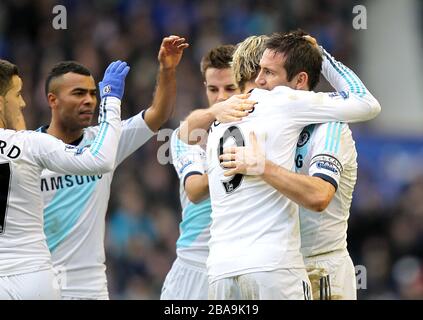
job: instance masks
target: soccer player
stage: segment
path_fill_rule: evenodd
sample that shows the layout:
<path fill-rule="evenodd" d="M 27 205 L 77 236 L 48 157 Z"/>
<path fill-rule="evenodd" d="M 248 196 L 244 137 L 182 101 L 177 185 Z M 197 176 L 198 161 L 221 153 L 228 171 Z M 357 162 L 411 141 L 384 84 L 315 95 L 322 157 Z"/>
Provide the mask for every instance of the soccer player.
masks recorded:
<path fill-rule="evenodd" d="M 249 98 L 258 102 L 253 112 L 239 123 L 213 123 L 207 145 L 207 159 L 212 210 L 211 239 L 209 243 L 210 252 L 207 262 L 210 282 L 209 297 L 213 299 L 310 299 L 309 282 L 300 250 L 300 242 L 298 205 L 276 189 L 281 183 L 276 176 L 278 168 L 294 169 L 295 147 L 300 133 L 305 125 L 333 120 L 346 121 L 359 121 L 371 119 L 380 112 L 380 106 L 375 98 L 362 86 L 345 88 L 345 93 L 317 93 L 310 91 L 317 85 L 322 64 L 321 52 L 312 45 L 302 32 L 294 32 L 287 34 L 273 34 L 266 43 L 266 48 L 260 61 L 260 72 L 255 82 L 259 83 L 264 73 L 273 86 L 272 90 L 255 89 Z M 330 69 L 323 69 L 324 75 L 330 80 L 342 81 L 345 71 L 334 64 Z M 260 150 L 257 136 L 264 148 Z M 307 188 L 301 191 L 307 194 Z"/>
<path fill-rule="evenodd" d="M 296 171 L 302 175 L 295 174 L 282 168 L 277 168 L 278 180 L 277 189 L 281 192 L 300 205 L 301 248 L 312 287 L 313 299 L 356 299 L 356 282 L 354 266 L 347 249 L 347 223 L 353 192 L 357 177 L 357 153 L 350 129 L 346 123 L 327 123 L 307 126 L 302 132 L 298 141 L 295 159 Z M 327 75 L 331 84 L 340 95 L 346 95 L 347 92 L 364 95 L 364 86 L 358 77 L 348 68 L 336 60 L 321 47 L 323 58 L 323 74 Z M 267 81 L 267 75 L 262 73 L 257 81 L 260 87 L 267 89 L 272 89 L 273 85 Z M 330 71 L 336 68 L 344 75 L 340 78 Z M 317 46 L 315 39 L 310 40 Z"/>
<path fill-rule="evenodd" d="M 171 140 L 171 152 L 174 166 L 180 180 L 180 197 L 182 209 L 182 221 L 180 225 L 180 236 L 177 242 L 177 258 L 167 276 L 162 289 L 161 299 L 165 300 L 176 299 L 182 300 L 201 299 L 208 299 L 208 284 L 206 262 L 208 254 L 209 228 L 211 220 L 211 208 L 205 162 L 206 157 L 204 149 L 199 145 L 188 145 L 179 139 L 179 128 L 173 132 Z M 223 104 L 219 104 L 235 94 L 239 94 L 239 87 L 235 84 L 231 66 L 232 56 L 235 49 L 234 45 L 223 45 L 212 49 L 202 58 L 201 67 L 208 102 L 211 112 L 220 113 Z"/>
<path fill-rule="evenodd" d="M 53 137 L 33 131 L 23 131 L 7 130 L 22 125 L 22 109 L 26 106 L 22 96 L 22 82 L 16 66 L 5 60 L 0 60 L 0 119 L 1 123 L 0 136 L 0 285 L 0 299 L 60 299 L 60 290 L 52 266 L 50 255 L 43 230 L 43 202 L 39 187 L 41 173 L 44 168 L 68 174 L 102 174 L 112 170 L 121 133 L 120 112 L 120 103 L 124 90 L 124 81 L 129 69 L 126 63 L 121 61 L 113 62 L 107 69 L 100 85 L 101 107 L 99 119 L 100 129 L 90 146 L 79 148 L 66 144 Z"/>
<path fill-rule="evenodd" d="M 42 173 L 41 188 L 45 204 L 44 211 L 44 228 L 47 238 L 47 243 L 52 255 L 53 264 L 58 273 L 58 277 L 61 282 L 62 299 L 108 299 L 104 246 L 105 218 L 114 170 L 120 163 L 152 137 L 157 130 L 165 123 L 173 112 L 176 96 L 176 69 L 182 57 L 184 49 L 188 47 L 185 39 L 177 36 L 170 36 L 163 39 L 158 55 L 159 69 L 156 90 L 151 107 L 122 122 L 122 134 L 112 172 L 102 175 L 83 176 L 77 175 L 64 175 L 53 170 L 47 170 Z M 79 148 L 90 145 L 93 139 L 102 129 L 98 126 L 90 126 L 96 105 L 96 89 L 94 79 L 86 68 L 74 62 L 63 62 L 56 65 L 51 71 L 46 81 L 46 92 L 52 115 L 50 125 L 41 128 L 41 130 Z"/>
<path fill-rule="evenodd" d="M 301 249 L 304 258 L 312 288 L 314 299 L 356 299 L 356 288 L 355 269 L 347 249 L 347 222 L 354 188 L 357 176 L 357 154 L 354 141 L 347 124 L 335 123 L 311 125 L 303 129 L 298 141 L 295 159 L 296 170 L 301 176 L 281 167 L 277 168 L 278 180 L 277 189 L 281 192 L 300 205 Z M 323 74 L 327 76 L 337 92 L 344 95 L 348 92 L 354 92 L 361 95 L 364 86 L 358 77 L 348 68 L 336 60 L 321 47 L 323 57 Z M 261 88 L 272 89 L 274 84 L 263 71 L 256 81 Z M 239 59 L 235 58 L 234 72 L 243 73 L 238 66 Z M 335 67 L 343 74 L 341 79 L 331 72 Z M 315 38 L 308 37 L 309 41 L 318 48 Z M 269 161 L 270 166 L 274 165 Z"/>

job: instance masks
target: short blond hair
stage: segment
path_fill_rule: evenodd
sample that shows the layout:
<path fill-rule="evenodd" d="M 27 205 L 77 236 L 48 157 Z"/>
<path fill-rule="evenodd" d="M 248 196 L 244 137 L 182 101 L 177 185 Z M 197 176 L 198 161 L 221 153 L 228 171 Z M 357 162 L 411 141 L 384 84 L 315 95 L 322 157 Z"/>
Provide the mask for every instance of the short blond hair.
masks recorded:
<path fill-rule="evenodd" d="M 233 55 L 232 62 L 232 67 L 235 80 L 242 92 L 245 88 L 245 84 L 249 81 L 253 79 L 258 75 L 259 69 L 259 63 L 265 49 L 265 43 L 268 38 L 265 34 L 260 36 L 251 36 L 247 38 L 242 42 L 238 44 L 236 49 Z"/>

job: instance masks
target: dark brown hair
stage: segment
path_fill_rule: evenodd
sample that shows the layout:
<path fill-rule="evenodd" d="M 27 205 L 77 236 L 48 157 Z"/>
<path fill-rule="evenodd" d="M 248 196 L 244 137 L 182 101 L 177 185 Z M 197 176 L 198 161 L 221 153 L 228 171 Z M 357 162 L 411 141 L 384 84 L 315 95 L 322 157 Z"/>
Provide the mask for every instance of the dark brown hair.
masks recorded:
<path fill-rule="evenodd" d="M 19 75 L 18 69 L 16 65 L 13 64 L 6 60 L 1 60 L 0 58 L 0 95 L 3 96 L 9 91 L 12 84 L 12 79 L 14 75 Z"/>
<path fill-rule="evenodd" d="M 282 53 L 286 58 L 284 67 L 285 67 L 287 74 L 287 80 L 290 81 L 300 72 L 306 72 L 308 75 L 308 81 L 309 89 L 313 90 L 319 82 L 323 59 L 318 49 L 311 44 L 304 36 L 309 35 L 300 29 L 289 33 L 275 33 L 270 36 L 266 43 L 266 49 L 268 49 L 278 53 Z"/>
<path fill-rule="evenodd" d="M 67 73 L 74 73 L 87 76 L 91 76 L 90 72 L 86 67 L 79 63 L 75 61 L 61 61 L 53 66 L 53 67 L 50 71 L 45 82 L 45 93 L 47 96 L 50 91 L 50 84 L 52 80 L 61 76 Z"/>
<path fill-rule="evenodd" d="M 201 63 L 201 71 L 204 78 L 206 71 L 209 67 L 210 68 L 222 69 L 231 68 L 232 57 L 235 50 L 235 45 L 221 45 L 211 50 L 202 58 Z"/>

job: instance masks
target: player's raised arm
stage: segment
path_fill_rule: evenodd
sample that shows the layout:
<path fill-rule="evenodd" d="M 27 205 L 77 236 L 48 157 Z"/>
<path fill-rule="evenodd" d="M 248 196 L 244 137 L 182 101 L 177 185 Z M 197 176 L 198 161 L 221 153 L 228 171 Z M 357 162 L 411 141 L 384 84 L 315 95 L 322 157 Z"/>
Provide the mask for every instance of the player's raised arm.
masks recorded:
<path fill-rule="evenodd" d="M 144 118 L 146 123 L 152 131 L 157 131 L 169 118 L 173 112 L 176 99 L 176 69 L 182 57 L 184 49 L 186 49 L 189 45 L 184 38 L 173 35 L 163 39 L 158 55 L 158 60 L 160 65 L 156 89 L 154 96 L 152 105 L 146 110 Z"/>
<path fill-rule="evenodd" d="M 353 71 L 330 55 L 327 51 L 321 48 L 323 56 L 322 70 L 322 74 L 341 96 L 345 96 L 349 93 L 352 94 L 365 101 L 371 106 L 371 113 L 376 116 L 380 111 L 380 106 L 378 102 L 367 89 L 361 80 Z"/>
<path fill-rule="evenodd" d="M 301 91 L 295 92 L 285 92 L 280 94 L 287 94 L 295 98 L 298 103 L 293 103 L 293 109 L 292 113 L 294 120 L 304 125 L 331 121 L 352 122 L 358 122 L 371 120 L 380 113 L 381 107 L 379 103 L 367 89 L 354 72 L 341 63 L 337 61 L 324 50 L 318 46 L 316 40 L 308 34 L 305 38 L 322 54 L 323 62 L 321 71 L 323 75 L 338 92 L 325 93 L 321 92 L 318 93 Z M 279 88 L 278 90 L 285 91 Z"/>
<path fill-rule="evenodd" d="M 294 90 L 284 87 L 279 87 L 275 88 L 275 94 L 288 95 L 293 99 L 293 103 L 289 107 L 292 108 L 291 116 L 293 121 L 304 126 L 315 123 L 319 123 L 335 121 L 350 123 L 367 121 L 376 117 L 381 112 L 381 107 L 379 103 L 364 87 L 353 91 L 346 91 L 326 93 L 327 92 L 319 92 Z"/>
<path fill-rule="evenodd" d="M 292 103 L 292 109 L 293 120 L 305 126 L 309 124 L 336 121 L 351 123 L 371 120 L 377 116 L 381 111 L 381 107 L 379 103 L 370 93 L 362 96 L 351 92 L 334 92 L 330 93 L 318 92 L 320 93 L 301 91 L 294 92 L 288 92 L 294 97 L 298 98 L 297 103 Z"/>
<path fill-rule="evenodd" d="M 120 105 L 124 90 L 125 78 L 129 71 L 129 67 L 125 62 L 117 61 L 110 64 L 105 72 L 103 80 L 99 84 L 100 93 L 101 99 L 99 117 L 99 131 L 93 143 L 88 147 L 80 148 L 65 144 L 61 141 L 49 135 L 36 132 L 30 134 L 30 143 L 31 153 L 37 163 L 44 167 L 56 172 L 86 175 L 104 173 L 113 169 L 115 161 L 117 148 L 121 132 Z"/>

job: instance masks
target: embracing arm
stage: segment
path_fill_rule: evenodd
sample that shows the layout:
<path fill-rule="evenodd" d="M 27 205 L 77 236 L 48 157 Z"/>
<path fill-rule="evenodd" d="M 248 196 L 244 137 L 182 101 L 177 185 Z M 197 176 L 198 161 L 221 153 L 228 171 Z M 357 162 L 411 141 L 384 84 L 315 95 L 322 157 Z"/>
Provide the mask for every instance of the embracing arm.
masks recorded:
<path fill-rule="evenodd" d="M 266 182 L 293 201 L 302 206 L 313 211 L 321 212 L 321 211 L 325 210 L 333 198 L 336 191 L 334 186 L 330 183 L 318 177 L 308 176 L 292 172 L 275 164 L 268 160 L 266 160 L 265 167 L 262 178 Z"/>
<path fill-rule="evenodd" d="M 225 172 L 224 176 L 231 176 L 235 174 L 253 175 L 257 175 L 281 193 L 293 201 L 304 207 L 314 211 L 323 211 L 330 203 L 336 191 L 335 187 L 330 183 L 318 177 L 307 176 L 292 172 L 275 164 L 271 161 L 265 158 L 265 154 L 258 142 L 255 134 L 251 131 L 250 136 L 251 145 L 248 147 L 235 147 L 225 148 L 223 154 L 219 157 L 223 161 L 222 165 L 230 170 Z"/>
<path fill-rule="evenodd" d="M 255 103 L 254 101 L 248 100 L 250 94 L 242 94 L 238 95 L 235 95 L 224 101 L 217 103 L 206 109 L 199 109 L 192 111 L 180 126 L 179 137 L 184 143 L 191 144 L 204 144 L 207 140 L 207 133 L 209 128 L 214 121 L 218 121 L 223 123 L 239 121 L 248 115 L 248 111 L 252 110 Z"/>
<path fill-rule="evenodd" d="M 187 177 L 185 181 L 185 186 L 184 184 L 185 191 L 190 201 L 196 204 L 200 202 L 209 196 L 209 192 L 208 175 L 206 174 L 195 174 Z"/>

